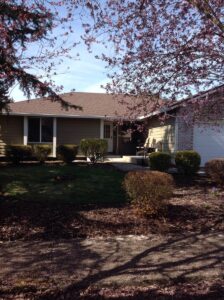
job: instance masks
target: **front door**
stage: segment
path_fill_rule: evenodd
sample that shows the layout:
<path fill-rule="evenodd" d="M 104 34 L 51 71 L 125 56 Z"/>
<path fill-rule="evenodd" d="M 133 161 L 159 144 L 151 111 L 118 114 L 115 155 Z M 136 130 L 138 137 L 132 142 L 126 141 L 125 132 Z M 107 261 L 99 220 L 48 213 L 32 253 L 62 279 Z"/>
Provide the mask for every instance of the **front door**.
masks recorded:
<path fill-rule="evenodd" d="M 108 152 L 113 152 L 113 123 L 109 122 L 105 122 L 104 125 L 104 139 L 107 140 L 108 144 Z"/>

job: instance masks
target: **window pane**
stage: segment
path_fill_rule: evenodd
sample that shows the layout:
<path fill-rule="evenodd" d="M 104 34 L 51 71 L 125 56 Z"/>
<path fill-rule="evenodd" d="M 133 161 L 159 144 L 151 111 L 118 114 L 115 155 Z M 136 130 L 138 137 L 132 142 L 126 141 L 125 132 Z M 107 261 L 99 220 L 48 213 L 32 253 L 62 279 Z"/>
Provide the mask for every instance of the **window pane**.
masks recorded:
<path fill-rule="evenodd" d="M 104 138 L 109 139 L 111 136 L 111 131 L 110 133 L 111 127 L 110 125 L 104 125 Z"/>
<path fill-rule="evenodd" d="M 53 119 L 51 118 L 42 118 L 42 137 L 41 142 L 52 142 L 53 140 Z"/>
<path fill-rule="evenodd" d="M 40 142 L 40 119 L 38 118 L 29 118 L 28 121 L 28 142 Z"/>

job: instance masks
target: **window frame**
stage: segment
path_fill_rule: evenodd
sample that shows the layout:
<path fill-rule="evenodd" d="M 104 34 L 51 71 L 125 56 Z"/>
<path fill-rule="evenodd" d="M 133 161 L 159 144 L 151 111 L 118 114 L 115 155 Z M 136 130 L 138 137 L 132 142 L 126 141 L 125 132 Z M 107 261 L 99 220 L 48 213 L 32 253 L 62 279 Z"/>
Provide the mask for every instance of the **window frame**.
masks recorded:
<path fill-rule="evenodd" d="M 111 134 L 112 136 L 111 132 L 112 128 L 111 130 L 111 124 L 109 123 L 105 123 L 104 126 L 104 139 L 111 139 Z M 109 132 L 109 137 L 107 137 L 107 135 Z M 109 130 L 110 131 L 107 130 L 108 128 Z"/>
<path fill-rule="evenodd" d="M 53 118 L 47 117 L 28 117 L 28 137 L 27 135 L 28 140 L 28 144 L 53 144 L 54 132 L 54 123 Z M 50 142 L 42 142 L 42 120 L 43 118 L 47 118 L 52 119 L 52 141 Z M 36 142 L 29 141 L 29 119 L 39 119 L 39 141 L 34 141 Z"/>

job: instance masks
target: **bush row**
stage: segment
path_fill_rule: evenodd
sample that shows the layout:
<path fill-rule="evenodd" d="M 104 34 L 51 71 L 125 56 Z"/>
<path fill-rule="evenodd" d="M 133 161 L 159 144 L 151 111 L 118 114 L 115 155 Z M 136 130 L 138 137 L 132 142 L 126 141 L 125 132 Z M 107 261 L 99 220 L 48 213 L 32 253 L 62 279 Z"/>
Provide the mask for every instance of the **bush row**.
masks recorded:
<path fill-rule="evenodd" d="M 52 151 L 52 146 L 48 145 L 42 145 L 37 145 L 7 145 L 5 149 L 6 156 L 8 160 L 15 164 L 17 164 L 21 161 L 28 160 L 33 158 L 37 159 L 40 163 L 44 163 L 45 162 Z M 72 162 L 75 158 L 77 154 L 78 150 L 78 146 L 76 145 L 59 145 L 57 148 L 57 157 L 67 163 Z"/>
<path fill-rule="evenodd" d="M 174 158 L 175 160 L 175 164 L 177 168 L 179 173 L 184 175 L 188 175 L 190 176 L 195 174 L 199 169 L 201 161 L 200 155 L 195 151 L 191 150 L 187 150 L 183 151 L 177 151 Z M 162 152 L 154 152 L 149 155 L 150 166 L 152 170 L 164 171 L 168 170 L 171 166 L 171 158 L 172 158 L 170 154 Z"/>
<path fill-rule="evenodd" d="M 201 161 L 200 155 L 196 152 L 191 150 L 186 150 L 184 151 L 177 151 L 174 158 L 175 160 L 175 164 L 178 170 L 178 173 L 184 175 L 189 176 L 193 176 L 199 169 Z M 208 178 L 213 182 L 220 186 L 224 186 L 224 159 L 219 158 L 213 159 L 209 161 L 205 164 L 205 172 Z M 149 155 L 150 167 L 153 170 L 163 171 L 161 172 L 167 171 L 171 164 L 171 155 L 167 153 L 159 152 L 154 152 Z"/>
<path fill-rule="evenodd" d="M 39 144 L 37 145 L 7 145 L 5 151 L 6 149 L 6 156 L 9 160 L 15 164 L 19 163 L 20 161 L 27 160 L 32 158 L 36 159 L 42 163 L 45 161 L 52 151 L 52 145 L 47 145 Z M 104 157 L 107 150 L 108 145 L 106 140 L 100 139 L 83 139 L 80 143 L 80 148 L 83 154 L 90 159 L 90 161 L 94 163 L 99 159 Z M 78 146 L 71 144 L 66 144 L 57 146 L 57 158 L 67 163 L 72 162 L 75 158 L 78 152 Z"/>

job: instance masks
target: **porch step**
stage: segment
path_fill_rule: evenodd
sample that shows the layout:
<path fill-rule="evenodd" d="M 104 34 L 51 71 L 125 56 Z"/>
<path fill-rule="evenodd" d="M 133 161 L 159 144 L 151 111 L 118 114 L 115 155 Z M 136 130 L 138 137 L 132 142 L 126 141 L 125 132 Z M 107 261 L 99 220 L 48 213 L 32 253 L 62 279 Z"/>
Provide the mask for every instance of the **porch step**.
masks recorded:
<path fill-rule="evenodd" d="M 108 159 L 113 158 L 122 158 L 122 155 L 111 154 L 108 154 L 104 157 L 106 158 L 110 158 Z"/>
<path fill-rule="evenodd" d="M 126 156 L 118 157 L 107 157 L 105 158 L 105 162 L 118 163 L 122 163 L 133 164 L 140 165 L 147 164 L 148 159 L 143 156 L 130 156 L 124 155 Z"/>

